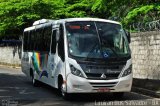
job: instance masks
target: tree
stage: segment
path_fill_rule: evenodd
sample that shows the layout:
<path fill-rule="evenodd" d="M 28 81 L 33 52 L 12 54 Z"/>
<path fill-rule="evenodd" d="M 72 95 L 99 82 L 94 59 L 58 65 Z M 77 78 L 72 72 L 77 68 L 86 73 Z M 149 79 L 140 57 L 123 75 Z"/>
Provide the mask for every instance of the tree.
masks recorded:
<path fill-rule="evenodd" d="M 41 18 L 42 17 L 46 18 L 50 18 L 50 14 L 52 13 L 52 5 L 48 4 L 42 0 L 34 0 L 30 1 L 26 0 L 10 0 L 7 2 L 1 2 L 0 5 L 0 36 L 4 36 L 5 35 L 15 37 L 15 35 L 17 39 L 18 36 L 16 35 L 18 35 L 22 34 L 22 30 L 26 27 L 30 26 L 34 21 Z"/>
<path fill-rule="evenodd" d="M 31 26 L 34 21 L 45 18 L 48 19 L 48 18 L 55 19 L 71 18 L 76 17 L 95 17 L 109 19 L 116 19 L 116 20 L 121 22 L 125 25 L 127 26 L 129 24 L 140 21 L 144 21 L 143 22 L 159 19 L 160 9 L 160 4 L 159 0 L 107 0 L 0 0 L 0 37 L 5 37 L 7 36 L 15 38 L 16 36 L 16 40 L 22 33 L 24 28 Z"/>
<path fill-rule="evenodd" d="M 144 22 L 149 22 L 154 20 L 158 20 L 160 17 L 160 5 L 158 4 L 153 4 L 151 5 L 146 5 L 135 8 L 129 12 L 126 16 L 123 21 L 124 25 L 125 23 L 126 25 L 135 23 L 139 22 L 146 23 Z"/>

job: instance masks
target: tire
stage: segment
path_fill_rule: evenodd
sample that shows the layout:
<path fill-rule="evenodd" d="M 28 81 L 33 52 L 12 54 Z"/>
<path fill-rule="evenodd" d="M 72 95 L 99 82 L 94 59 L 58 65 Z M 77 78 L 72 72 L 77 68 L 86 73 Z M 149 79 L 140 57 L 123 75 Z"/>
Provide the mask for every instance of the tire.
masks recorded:
<path fill-rule="evenodd" d="M 35 87 L 38 87 L 39 85 L 39 83 L 35 78 L 34 72 L 33 75 L 31 77 L 32 81 L 32 85 Z"/>
<path fill-rule="evenodd" d="M 64 91 L 63 88 L 63 81 L 64 80 L 60 79 L 58 81 L 58 88 L 60 95 L 64 98 L 62 99 L 69 100 L 70 100 L 70 94 Z"/>
<path fill-rule="evenodd" d="M 63 91 L 63 88 L 61 88 L 61 94 L 63 98 L 63 99 L 68 100 L 70 100 L 70 94 Z"/>
<path fill-rule="evenodd" d="M 124 96 L 124 92 L 114 92 L 113 94 L 114 98 L 118 99 L 122 99 Z"/>

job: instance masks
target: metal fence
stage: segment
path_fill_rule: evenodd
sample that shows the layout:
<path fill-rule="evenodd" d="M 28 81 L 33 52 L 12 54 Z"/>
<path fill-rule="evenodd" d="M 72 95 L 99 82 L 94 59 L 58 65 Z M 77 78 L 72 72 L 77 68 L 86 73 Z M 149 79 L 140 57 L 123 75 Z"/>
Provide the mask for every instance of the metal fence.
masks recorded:
<path fill-rule="evenodd" d="M 147 22 L 143 23 L 143 22 L 134 23 L 129 26 L 130 29 L 128 29 L 132 32 L 140 32 L 153 31 L 160 31 L 160 20 L 156 20 L 156 21 Z"/>

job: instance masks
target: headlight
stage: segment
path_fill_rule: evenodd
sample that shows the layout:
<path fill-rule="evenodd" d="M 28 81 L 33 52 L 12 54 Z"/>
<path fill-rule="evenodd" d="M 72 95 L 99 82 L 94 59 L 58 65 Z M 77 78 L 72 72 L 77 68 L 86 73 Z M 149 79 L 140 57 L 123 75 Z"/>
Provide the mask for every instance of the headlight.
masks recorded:
<path fill-rule="evenodd" d="M 124 77 L 132 73 L 132 65 L 130 65 L 130 67 L 123 72 L 122 77 Z"/>
<path fill-rule="evenodd" d="M 72 65 L 70 65 L 71 72 L 72 74 L 77 76 L 85 78 L 84 77 L 84 76 L 81 71 L 76 68 Z"/>

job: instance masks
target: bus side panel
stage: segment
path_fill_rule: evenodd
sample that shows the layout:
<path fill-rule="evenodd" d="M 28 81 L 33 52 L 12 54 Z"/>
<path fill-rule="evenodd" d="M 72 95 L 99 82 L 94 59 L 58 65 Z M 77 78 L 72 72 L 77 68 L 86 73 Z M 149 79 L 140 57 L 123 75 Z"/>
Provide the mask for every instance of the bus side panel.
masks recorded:
<path fill-rule="evenodd" d="M 48 68 L 47 66 L 48 72 L 48 79 L 47 80 L 49 81 L 47 81 L 49 85 L 55 88 L 58 88 L 58 76 L 61 75 L 62 75 L 62 76 L 65 81 L 65 64 L 56 53 L 54 56 L 53 54 L 49 56 L 48 59 Z"/>
<path fill-rule="evenodd" d="M 49 54 L 45 53 L 34 52 L 31 57 L 32 61 L 31 62 L 31 66 L 35 75 L 37 80 L 41 81 L 48 84 L 49 73 L 48 66 L 48 55 Z"/>
<path fill-rule="evenodd" d="M 21 61 L 22 71 L 26 76 L 30 77 L 30 58 L 29 54 L 30 56 L 29 52 L 25 52 L 23 53 L 22 54 L 22 60 Z"/>

